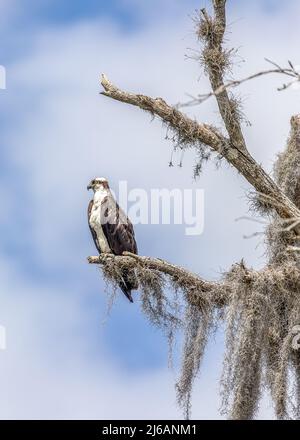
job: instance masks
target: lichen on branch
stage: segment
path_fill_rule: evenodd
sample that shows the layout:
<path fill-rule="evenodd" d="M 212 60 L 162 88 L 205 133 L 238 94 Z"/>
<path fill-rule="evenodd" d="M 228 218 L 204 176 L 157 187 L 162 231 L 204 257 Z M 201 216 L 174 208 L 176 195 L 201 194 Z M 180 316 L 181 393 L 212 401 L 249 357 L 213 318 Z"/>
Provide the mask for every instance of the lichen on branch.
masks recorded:
<path fill-rule="evenodd" d="M 265 235 L 269 262 L 260 272 L 246 267 L 244 260 L 234 265 L 221 276 L 219 281 L 209 281 L 185 269 L 163 260 L 126 253 L 121 256 L 106 254 L 88 258 L 89 263 L 98 265 L 103 272 L 104 276 L 113 287 L 118 286 L 123 268 L 129 268 L 135 272 L 139 285 L 139 298 L 143 311 L 153 323 L 163 329 L 171 342 L 176 331 L 183 331 L 184 335 L 181 369 L 176 388 L 178 401 L 188 419 L 190 414 L 193 383 L 198 374 L 208 341 L 219 326 L 226 326 L 226 342 L 223 372 L 221 382 L 223 411 L 228 417 L 236 419 L 251 419 L 256 415 L 261 394 L 265 388 L 269 389 L 277 418 L 300 417 L 300 354 L 293 347 L 292 340 L 296 327 L 300 322 L 300 116 L 294 116 L 291 120 L 291 133 L 286 147 L 276 162 L 273 179 L 251 155 L 242 131 L 239 108 L 236 99 L 227 89 L 242 82 L 234 81 L 226 82 L 224 77 L 229 66 L 232 50 L 225 49 L 223 41 L 226 30 L 226 0 L 212 0 L 213 15 L 202 9 L 196 21 L 197 37 L 203 44 L 200 61 L 210 81 L 212 90 L 210 96 L 215 96 L 224 125 L 223 131 L 211 125 L 191 119 L 181 111 L 161 98 L 154 98 L 121 90 L 103 74 L 101 80 L 103 89 L 102 94 L 112 99 L 135 106 L 162 120 L 172 132 L 181 148 L 194 148 L 201 161 L 213 152 L 234 167 L 249 183 L 254 190 L 251 206 L 267 217 L 269 223 Z M 281 73 L 291 77 L 291 82 L 300 80 L 299 74 L 290 62 L 288 69 L 282 69 L 277 65 L 267 73 Z M 261 72 L 248 77 L 244 81 L 260 77 Z"/>

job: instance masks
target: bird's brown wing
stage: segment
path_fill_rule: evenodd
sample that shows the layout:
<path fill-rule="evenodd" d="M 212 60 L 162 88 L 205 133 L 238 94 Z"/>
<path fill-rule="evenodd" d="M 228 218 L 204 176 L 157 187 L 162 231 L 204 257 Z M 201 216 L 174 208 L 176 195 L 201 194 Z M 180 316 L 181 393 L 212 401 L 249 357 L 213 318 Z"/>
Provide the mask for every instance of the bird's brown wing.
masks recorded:
<path fill-rule="evenodd" d="M 102 228 L 111 250 L 116 255 L 121 255 L 125 251 L 131 252 L 137 254 L 138 252 L 133 226 L 131 222 L 124 212 L 119 206 L 112 198 L 113 197 L 108 197 L 102 205 L 102 212 L 106 221 L 102 223 Z"/>
<path fill-rule="evenodd" d="M 101 218 L 102 228 L 111 250 L 116 255 L 121 255 L 125 251 L 131 252 L 137 254 L 137 247 L 132 223 L 112 197 L 108 196 L 102 203 L 101 208 Z M 131 291 L 138 288 L 138 282 L 134 270 L 124 269 L 121 273 L 121 279 L 119 283 L 119 286 L 130 302 L 133 302 Z"/>
<path fill-rule="evenodd" d="M 101 250 L 98 242 L 97 235 L 93 228 L 90 225 L 89 221 L 93 205 L 93 200 L 90 200 L 88 207 L 88 212 L 87 210 L 88 216 L 88 222 L 91 233 L 97 250 L 98 250 L 99 254 L 101 254 Z"/>

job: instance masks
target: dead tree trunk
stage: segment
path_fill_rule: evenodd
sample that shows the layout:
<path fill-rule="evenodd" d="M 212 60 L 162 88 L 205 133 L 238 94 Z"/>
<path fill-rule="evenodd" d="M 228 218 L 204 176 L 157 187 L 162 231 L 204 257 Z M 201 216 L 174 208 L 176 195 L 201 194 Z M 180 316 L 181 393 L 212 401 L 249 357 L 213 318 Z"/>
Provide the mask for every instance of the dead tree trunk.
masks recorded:
<path fill-rule="evenodd" d="M 208 96 L 215 96 L 224 125 L 225 133 L 207 124 L 193 120 L 161 98 L 152 98 L 144 95 L 125 92 L 114 85 L 102 74 L 103 95 L 127 104 L 133 105 L 158 117 L 171 129 L 182 148 L 191 147 L 203 158 L 208 152 L 215 153 L 235 168 L 254 188 L 255 208 L 268 217 L 269 223 L 266 234 L 269 257 L 268 263 L 263 270 L 257 271 L 246 268 L 243 262 L 234 264 L 219 282 L 207 281 L 195 274 L 162 260 L 128 254 L 123 256 L 102 255 L 98 257 L 89 257 L 89 263 L 100 264 L 107 279 L 118 284 L 120 268 L 129 267 L 135 269 L 141 290 L 142 308 L 152 321 L 163 328 L 170 337 L 178 327 L 184 327 L 185 335 L 181 375 L 177 384 L 178 400 L 189 418 L 190 402 L 193 382 L 199 370 L 207 341 L 222 319 L 227 327 L 224 367 L 221 381 L 223 408 L 228 417 L 239 419 L 254 418 L 262 389 L 266 385 L 271 392 L 277 418 L 300 417 L 299 386 L 300 357 L 293 343 L 294 327 L 300 324 L 300 269 L 299 265 L 300 203 L 300 115 L 291 118 L 291 132 L 285 149 L 277 161 L 273 180 L 250 154 L 242 129 L 238 104 L 229 89 L 246 80 L 225 83 L 224 77 L 230 64 L 230 52 L 223 47 L 223 40 L 226 29 L 226 0 L 212 0 L 213 13 L 211 17 L 205 9 L 200 10 L 196 28 L 198 38 L 203 44 L 201 61 L 210 81 L 212 89 Z M 290 62 L 290 68 L 284 69 L 279 67 L 250 76 L 245 80 L 269 73 L 282 73 L 292 78 L 291 83 L 300 78 Z M 168 282 L 175 294 L 173 298 L 168 297 L 164 289 Z M 181 314 L 178 304 L 181 300 L 185 305 L 185 313 Z M 288 383 L 288 371 L 294 380 L 294 387 Z M 176 294 L 179 290 L 182 294 L 181 298 Z"/>

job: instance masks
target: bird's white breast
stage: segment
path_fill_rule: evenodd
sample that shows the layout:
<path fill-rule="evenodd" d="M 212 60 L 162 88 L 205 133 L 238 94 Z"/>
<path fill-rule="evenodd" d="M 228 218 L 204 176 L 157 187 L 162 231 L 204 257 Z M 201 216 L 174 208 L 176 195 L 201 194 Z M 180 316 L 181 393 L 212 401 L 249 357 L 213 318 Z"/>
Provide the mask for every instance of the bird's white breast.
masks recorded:
<path fill-rule="evenodd" d="M 89 221 L 91 227 L 96 233 L 101 252 L 110 254 L 111 250 L 108 243 L 102 228 L 101 219 L 101 205 L 104 199 L 108 195 L 108 191 L 104 189 L 100 189 L 95 192 L 93 200 L 93 205 L 90 216 Z"/>

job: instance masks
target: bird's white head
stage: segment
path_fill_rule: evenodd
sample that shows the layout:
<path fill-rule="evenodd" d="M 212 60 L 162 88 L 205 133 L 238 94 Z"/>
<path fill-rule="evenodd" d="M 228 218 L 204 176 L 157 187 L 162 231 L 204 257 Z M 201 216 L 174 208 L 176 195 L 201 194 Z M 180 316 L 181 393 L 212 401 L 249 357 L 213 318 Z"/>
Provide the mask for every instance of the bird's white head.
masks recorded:
<path fill-rule="evenodd" d="M 92 179 L 88 186 L 87 185 L 87 190 L 93 189 L 92 190 L 95 192 L 99 190 L 108 189 L 109 189 L 109 186 L 108 181 L 106 178 L 102 177 L 98 177 L 93 179 Z"/>

